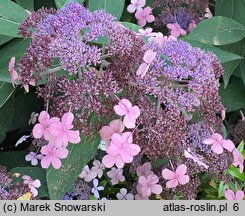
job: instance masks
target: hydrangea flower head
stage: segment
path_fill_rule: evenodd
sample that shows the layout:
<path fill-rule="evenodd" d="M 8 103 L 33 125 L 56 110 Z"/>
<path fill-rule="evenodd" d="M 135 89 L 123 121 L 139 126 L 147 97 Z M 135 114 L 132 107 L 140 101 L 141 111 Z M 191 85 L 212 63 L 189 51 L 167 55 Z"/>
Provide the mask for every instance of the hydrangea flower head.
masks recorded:
<path fill-rule="evenodd" d="M 138 106 L 132 106 L 132 105 L 130 101 L 126 99 L 121 99 L 119 102 L 119 104 L 114 106 L 114 109 L 117 115 L 122 116 L 124 116 L 123 123 L 127 128 L 134 128 L 135 126 L 136 120 L 140 115 L 140 110 Z"/>
<path fill-rule="evenodd" d="M 135 17 L 136 17 L 138 21 L 138 25 L 142 27 L 144 27 L 148 21 L 148 23 L 150 23 L 154 21 L 155 19 L 155 18 L 152 14 L 152 8 L 148 6 L 149 7 L 146 7 L 142 10 L 138 11 L 135 13 Z"/>
<path fill-rule="evenodd" d="M 188 183 L 189 181 L 189 177 L 190 176 L 186 175 L 187 169 L 186 165 L 182 164 L 177 167 L 176 171 L 174 171 L 167 169 L 167 168 L 162 171 L 162 175 L 164 179 L 168 180 L 166 184 L 167 188 L 174 188 L 178 186 L 180 183 L 180 185 L 184 185 Z"/>
<path fill-rule="evenodd" d="M 219 133 L 214 133 L 212 136 L 204 140 L 203 139 L 203 144 L 211 145 L 212 147 L 211 146 L 212 151 L 218 154 L 222 154 L 224 149 L 229 150 L 227 151 L 231 152 L 233 151 L 235 147 L 234 143 L 230 140 L 227 140 L 223 139 L 222 135 L 218 134 Z"/>
<path fill-rule="evenodd" d="M 128 5 L 127 10 L 129 13 L 134 13 L 136 11 L 142 10 L 142 7 L 144 7 L 146 2 L 145 0 L 131 0 L 131 4 Z"/>
<path fill-rule="evenodd" d="M 61 166 L 61 160 L 59 159 L 63 159 L 67 157 L 69 152 L 68 151 L 67 149 L 63 147 L 57 148 L 54 146 L 49 144 L 47 145 L 46 145 L 41 148 L 41 152 L 44 156 L 42 160 L 41 159 L 41 164 L 42 168 L 47 168 L 52 164 L 55 169 L 59 169 Z"/>
<path fill-rule="evenodd" d="M 224 193 L 226 200 L 243 200 L 244 196 L 244 192 L 242 190 L 238 190 L 235 194 L 232 190 L 228 189 L 226 189 L 224 192 Z"/>
<path fill-rule="evenodd" d="M 107 150 L 107 154 L 103 157 L 102 161 L 106 168 L 111 168 L 115 163 L 118 168 L 122 168 L 123 167 L 125 163 L 130 163 L 133 161 L 133 157 L 137 155 L 140 151 L 140 147 L 136 144 L 132 144 L 132 133 L 130 132 L 126 132 L 121 135 L 117 133 L 112 134 L 111 142 Z"/>

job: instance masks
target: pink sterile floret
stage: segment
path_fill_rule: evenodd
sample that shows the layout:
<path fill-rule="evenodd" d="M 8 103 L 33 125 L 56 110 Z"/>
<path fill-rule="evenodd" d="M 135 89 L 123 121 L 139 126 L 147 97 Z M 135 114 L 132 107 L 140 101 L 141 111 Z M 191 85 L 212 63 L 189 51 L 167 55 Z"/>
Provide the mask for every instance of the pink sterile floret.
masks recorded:
<path fill-rule="evenodd" d="M 142 10 L 142 8 L 145 4 L 145 0 L 131 0 L 131 4 L 128 5 L 127 10 L 129 13 L 134 13 L 135 11 Z"/>
<path fill-rule="evenodd" d="M 59 159 L 63 159 L 67 157 L 69 152 L 68 151 L 67 149 L 63 147 L 57 148 L 54 146 L 49 144 L 47 145 L 46 145 L 41 148 L 41 152 L 44 156 L 42 160 L 41 159 L 41 164 L 42 168 L 46 168 L 45 169 L 49 167 L 51 163 L 55 169 L 59 169 L 61 166 L 61 160 Z"/>
<path fill-rule="evenodd" d="M 135 14 L 135 18 L 136 17 L 138 21 L 138 25 L 142 27 L 144 27 L 148 21 L 148 23 L 150 23 L 154 21 L 155 19 L 155 18 L 152 14 L 152 9 L 151 7 L 147 7 L 142 10 L 138 10 Z"/>
<path fill-rule="evenodd" d="M 126 99 L 121 99 L 119 102 L 119 104 L 114 106 L 114 109 L 117 115 L 122 116 L 124 116 L 123 123 L 127 128 L 134 128 L 135 126 L 136 120 L 140 115 L 140 110 L 138 106 L 132 106 L 132 105 L 130 101 Z"/>
<path fill-rule="evenodd" d="M 74 130 L 71 130 L 73 127 L 72 121 L 73 123 L 74 116 L 71 112 L 67 112 L 62 116 L 61 121 L 56 122 L 50 125 L 49 130 L 50 134 L 54 137 L 54 143 L 56 147 L 62 147 L 60 146 L 66 147 L 68 144 L 68 142 L 76 144 L 80 142 L 79 130 L 72 131 Z"/>
<path fill-rule="evenodd" d="M 56 117 L 50 118 L 50 116 L 46 111 L 42 111 L 39 116 L 38 119 L 39 123 L 36 124 L 33 129 L 33 134 L 34 138 L 41 138 L 43 137 L 48 141 L 52 139 L 52 137 L 48 129 L 51 124 L 55 122 L 59 122 L 59 118 Z"/>
<path fill-rule="evenodd" d="M 167 168 L 162 171 L 162 175 L 164 179 L 168 180 L 166 184 L 167 188 L 174 188 L 178 186 L 180 183 L 180 185 L 184 185 L 189 182 L 189 177 L 190 176 L 186 175 L 187 169 L 186 165 L 182 164 L 177 167 L 176 171 L 174 171 L 167 169 Z"/>
<path fill-rule="evenodd" d="M 107 150 L 107 154 L 103 157 L 102 161 L 106 168 L 111 168 L 115 163 L 118 168 L 122 168 L 123 167 L 125 163 L 130 163 L 133 161 L 133 157 L 137 155 L 140 151 L 140 147 L 136 144 L 132 144 L 132 133 L 130 132 L 126 132 L 122 134 L 114 133 L 111 138 L 111 142 Z"/>
<path fill-rule="evenodd" d="M 235 147 L 234 143 L 230 140 L 225 140 L 220 134 L 216 133 L 215 133 L 210 137 L 208 138 L 203 141 L 203 144 L 212 145 L 211 150 L 212 148 L 212 151 L 218 154 L 219 154 L 223 153 L 223 149 L 225 149 L 231 152 L 233 151 Z"/>
<path fill-rule="evenodd" d="M 162 187 L 158 184 L 157 183 L 159 182 L 159 178 L 155 175 L 153 174 L 151 174 L 146 177 L 144 176 L 140 176 L 138 182 L 137 188 L 137 192 L 143 196 L 144 197 L 149 197 L 152 193 L 157 194 L 161 194 L 162 190 Z"/>
<path fill-rule="evenodd" d="M 181 35 L 185 35 L 187 34 L 185 30 L 181 28 L 179 24 L 177 23 L 170 23 L 166 25 L 168 26 L 166 27 L 170 30 L 170 34 L 175 37 L 177 38 Z"/>
<path fill-rule="evenodd" d="M 224 194 L 226 199 L 229 200 L 243 200 L 244 196 L 244 192 L 242 190 L 238 190 L 236 193 L 236 195 L 232 190 L 228 189 L 226 190 L 225 190 Z"/>

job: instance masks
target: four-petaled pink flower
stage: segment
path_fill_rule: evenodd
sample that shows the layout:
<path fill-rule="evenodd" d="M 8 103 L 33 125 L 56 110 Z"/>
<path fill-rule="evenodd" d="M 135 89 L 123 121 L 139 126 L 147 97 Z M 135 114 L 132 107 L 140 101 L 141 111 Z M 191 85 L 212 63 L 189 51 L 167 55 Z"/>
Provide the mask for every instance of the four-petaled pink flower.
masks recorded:
<path fill-rule="evenodd" d="M 90 182 L 94 179 L 96 178 L 97 174 L 98 173 L 94 172 L 91 170 L 90 169 L 88 165 L 86 165 L 83 169 L 79 176 L 81 178 L 85 178 L 83 179 L 87 182 Z"/>
<path fill-rule="evenodd" d="M 26 161 L 30 161 L 33 166 L 36 166 L 38 164 L 38 160 L 39 160 L 43 159 L 43 155 L 42 154 L 38 154 L 34 152 L 31 152 L 25 156 L 25 159 Z"/>
<path fill-rule="evenodd" d="M 143 57 L 144 63 L 141 64 L 138 69 L 136 73 L 136 75 L 141 76 L 142 79 L 146 74 L 149 68 L 151 63 L 153 62 L 155 58 L 157 53 L 152 50 L 147 50 Z"/>
<path fill-rule="evenodd" d="M 138 166 L 136 169 L 137 176 L 143 176 L 147 177 L 149 175 L 153 174 L 153 171 L 151 169 L 151 163 L 149 162 L 145 162 L 142 166 Z"/>
<path fill-rule="evenodd" d="M 243 200 L 244 196 L 244 192 L 242 190 L 238 190 L 236 193 L 236 195 L 232 190 L 228 189 L 224 191 L 224 193 L 226 200 Z"/>
<path fill-rule="evenodd" d="M 114 120 L 110 122 L 109 126 L 103 126 L 101 130 L 99 132 L 102 140 L 106 142 L 106 144 L 110 144 L 109 143 L 111 139 L 111 137 L 114 133 L 118 133 L 121 134 L 123 131 L 125 127 L 124 126 L 123 122 L 119 119 L 115 120 Z"/>
<path fill-rule="evenodd" d="M 15 57 L 12 57 L 10 61 L 9 62 L 8 69 L 11 79 L 11 80 L 13 87 L 16 81 L 17 79 L 18 81 L 18 74 L 15 69 L 14 67 L 15 65 Z"/>
<path fill-rule="evenodd" d="M 29 188 L 30 189 L 33 196 L 34 197 L 36 197 L 38 194 L 37 187 L 38 189 L 41 185 L 41 184 L 40 180 L 36 179 L 37 180 L 33 180 L 30 176 L 25 175 L 22 177 L 24 181 L 24 184 L 27 184 Z"/>
<path fill-rule="evenodd" d="M 133 157 L 137 155 L 140 151 L 140 147 L 136 144 L 132 144 L 132 133 L 130 132 L 126 132 L 121 135 L 122 134 L 115 133 L 112 135 L 111 142 L 107 150 L 107 154 L 103 157 L 102 161 L 106 168 L 111 168 L 115 163 L 118 168 L 122 168 L 123 167 L 125 163 L 130 163 L 133 161 Z"/>
<path fill-rule="evenodd" d="M 128 5 L 127 10 L 129 13 L 134 13 L 135 11 L 142 10 L 142 6 L 143 8 L 145 4 L 145 0 L 131 0 L 131 4 Z"/>
<path fill-rule="evenodd" d="M 74 128 L 73 127 L 72 123 L 74 118 L 74 115 L 70 112 L 66 112 L 62 117 L 61 121 L 55 122 L 51 124 L 48 131 L 49 131 L 51 135 L 55 137 L 54 139 L 54 143 L 56 147 L 62 147 L 60 146 L 66 147 L 68 144 L 68 142 L 76 144 L 80 142 L 79 130 L 74 131 L 70 129 Z"/>
<path fill-rule="evenodd" d="M 144 27 L 148 21 L 148 23 L 150 23 L 154 21 L 155 19 L 155 18 L 152 14 L 152 8 L 148 6 L 149 7 L 144 8 L 143 10 L 139 10 L 135 13 L 135 17 L 136 17 L 138 21 L 138 25 L 142 27 Z"/>
<path fill-rule="evenodd" d="M 234 160 L 232 164 L 236 167 L 239 166 L 240 173 L 243 173 L 244 167 L 244 159 L 242 154 L 235 148 L 232 153 L 233 153 Z"/>
<path fill-rule="evenodd" d="M 95 174 L 99 177 L 97 178 L 101 178 L 103 174 L 103 172 L 105 168 L 103 164 L 98 160 L 94 160 L 93 163 L 93 167 L 91 169 L 92 172 L 97 173 Z"/>
<path fill-rule="evenodd" d="M 63 147 L 57 148 L 54 146 L 49 144 L 47 145 L 46 145 L 41 148 L 41 152 L 44 156 L 42 160 L 41 159 L 41 164 L 42 168 L 46 168 L 45 169 L 49 167 L 51 163 L 55 169 L 59 169 L 61 166 L 61 160 L 59 159 L 63 159 L 67 157 L 68 155 L 68 151 L 67 149 Z"/>
<path fill-rule="evenodd" d="M 181 35 L 185 35 L 187 34 L 185 30 L 181 28 L 179 24 L 177 23 L 170 23 L 166 25 L 168 26 L 166 27 L 170 30 L 170 34 L 175 37 L 177 38 Z"/>
<path fill-rule="evenodd" d="M 178 186 L 179 184 L 184 185 L 189 182 L 189 177 L 190 176 L 186 175 L 187 169 L 186 165 L 182 164 L 177 167 L 176 171 L 173 171 L 166 168 L 162 171 L 162 175 L 164 179 L 168 180 L 166 184 L 167 188 L 174 188 Z"/>
<path fill-rule="evenodd" d="M 135 126 L 136 120 L 140 115 L 140 110 L 138 106 L 132 106 L 132 105 L 130 101 L 126 99 L 121 99 L 119 102 L 119 104 L 114 106 L 114 109 L 117 115 L 122 116 L 124 116 L 123 123 L 127 128 L 134 128 Z"/>
<path fill-rule="evenodd" d="M 52 138 L 52 137 L 48 129 L 49 129 L 50 124 L 54 123 L 55 122 L 59 122 L 59 118 L 56 117 L 50 118 L 49 114 L 45 111 L 42 111 L 39 116 L 38 119 L 39 123 L 34 126 L 32 133 L 34 138 L 42 138 L 44 135 L 44 139 L 48 141 Z"/>
<path fill-rule="evenodd" d="M 123 169 L 119 168 L 117 169 L 113 167 L 110 172 L 109 170 L 107 173 L 107 176 L 112 179 L 110 181 L 112 185 L 115 185 L 119 183 L 120 182 L 121 182 L 125 181 L 125 177 L 123 175 Z"/>
<path fill-rule="evenodd" d="M 212 151 L 218 154 L 219 154 L 223 153 L 223 149 L 225 149 L 231 152 L 235 149 L 235 145 L 234 144 L 231 140 L 227 140 L 223 139 L 223 138 L 220 134 L 216 133 L 214 133 L 211 137 L 206 139 L 202 142 L 203 144 L 212 145 L 211 150 L 212 148 Z"/>
<path fill-rule="evenodd" d="M 162 187 L 158 184 L 157 183 L 159 182 L 159 178 L 155 175 L 153 174 L 151 174 L 146 177 L 144 176 L 140 176 L 138 180 L 138 183 L 137 192 L 140 194 L 144 197 L 149 197 L 152 193 L 157 194 L 161 194 L 162 190 Z"/>
<path fill-rule="evenodd" d="M 184 150 L 184 156 L 187 158 L 191 159 L 200 166 L 202 166 L 206 169 L 210 168 L 209 167 L 209 166 L 200 160 L 189 148 L 186 150 Z"/>
<path fill-rule="evenodd" d="M 139 29 L 139 33 L 137 33 L 137 35 L 142 36 L 150 37 L 154 37 L 158 35 L 160 33 L 152 32 L 154 30 L 151 28 L 147 28 L 145 29 Z"/>

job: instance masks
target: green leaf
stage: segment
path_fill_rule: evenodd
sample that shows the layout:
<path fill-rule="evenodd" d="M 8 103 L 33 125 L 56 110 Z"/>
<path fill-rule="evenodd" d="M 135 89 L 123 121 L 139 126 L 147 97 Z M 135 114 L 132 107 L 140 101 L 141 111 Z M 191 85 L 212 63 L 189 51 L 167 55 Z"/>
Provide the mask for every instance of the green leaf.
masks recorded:
<path fill-rule="evenodd" d="M 41 183 L 41 187 L 37 189 L 38 191 L 38 197 L 47 197 L 49 196 L 48 191 L 46 177 L 46 173 L 45 169 L 43 169 L 39 167 L 33 167 L 30 166 L 26 167 L 16 167 L 10 170 L 10 173 L 18 173 L 22 175 L 18 178 L 22 178 L 23 175 L 27 175 L 31 177 L 34 180 L 39 179 Z"/>
<path fill-rule="evenodd" d="M 10 152 L 4 152 L 0 153 L 0 163 L 2 166 L 6 166 L 9 171 L 11 169 L 18 166 L 19 167 L 31 165 L 25 161 L 25 156 L 29 153 L 26 151 L 12 151 Z"/>
<path fill-rule="evenodd" d="M 62 165 L 60 169 L 56 170 L 52 167 L 48 168 L 47 173 L 47 178 L 48 190 L 50 195 L 50 199 L 57 200 L 61 199 L 64 194 L 69 190 L 76 179 L 81 172 L 84 166 L 87 164 L 97 151 L 99 143 L 99 136 L 91 138 L 81 137 L 81 142 L 78 144 L 69 144 L 68 148 L 69 152 L 69 156 L 66 159 L 62 160 Z"/>
<path fill-rule="evenodd" d="M 186 38 L 191 40 L 200 41 L 200 42 L 212 45 L 222 45 L 234 43 L 241 40 L 245 37 L 245 27 L 239 23 L 229 18 L 225 17 L 218 16 L 210 19 L 204 20 L 199 23 L 196 28 L 191 31 Z"/>
<path fill-rule="evenodd" d="M 13 55 L 16 59 L 16 63 L 18 62 L 20 58 L 24 55 L 26 51 L 26 47 L 27 47 L 30 41 L 31 40 L 15 39 L 2 48 L 0 54 L 0 63 L 1 61 L 0 68 L 0 81 L 3 81 L 11 83 L 10 74 L 9 76 L 8 68 L 8 64 L 12 56 L 13 58 Z"/>
<path fill-rule="evenodd" d="M 89 0 L 89 4 L 88 5 L 90 10 L 93 11 L 97 10 L 98 9 L 102 9 L 109 13 L 117 18 L 119 21 L 122 14 L 124 8 L 125 0 Z"/>
<path fill-rule="evenodd" d="M 230 111 L 234 111 L 242 108 L 245 107 L 245 97 L 244 88 L 237 87 L 236 85 L 232 84 L 228 84 L 228 85 L 226 89 L 224 89 L 224 85 L 222 84 L 219 89 L 219 95 L 221 96 L 221 100 L 228 112 Z"/>
<path fill-rule="evenodd" d="M 225 186 L 223 181 L 221 181 L 218 188 L 218 198 L 221 198 L 223 196 L 224 192 Z"/>
<path fill-rule="evenodd" d="M 7 130 L 8 131 L 12 124 L 13 120 L 13 109 L 14 99 L 15 99 L 13 94 L 0 109 L 0 144 L 3 141 L 6 135 Z M 0 97 L 1 95 L 1 90 L 0 92 Z"/>
<path fill-rule="evenodd" d="M 22 7 L 25 9 L 32 11 L 34 11 L 34 0 L 15 0 L 16 2 L 17 3 Z"/>
<path fill-rule="evenodd" d="M 141 27 L 133 23 L 127 22 L 120 22 L 121 24 L 130 30 L 131 30 L 138 33 L 139 31 L 140 28 L 141 30 Z"/>
<path fill-rule="evenodd" d="M 55 0 L 56 5 L 58 9 L 60 9 L 66 4 L 73 2 L 77 2 L 81 4 L 85 1 L 83 0 Z"/>
<path fill-rule="evenodd" d="M 245 5 L 245 1 L 243 0 L 216 0 L 215 9 L 215 15 L 218 16 L 224 16 L 232 19 L 235 20 L 245 26 L 245 15 L 244 11 Z"/>
<path fill-rule="evenodd" d="M 244 141 L 242 141 L 237 148 L 237 149 L 241 154 L 243 152 L 244 148 Z"/>
<path fill-rule="evenodd" d="M 230 52 L 225 51 L 217 47 L 207 44 L 196 41 L 183 38 L 184 40 L 185 41 L 191 44 L 191 46 L 201 48 L 202 50 L 209 51 L 216 55 L 218 59 L 219 59 L 221 63 L 229 62 L 231 61 L 243 59 L 244 58 L 240 56 L 232 53 Z"/>
<path fill-rule="evenodd" d="M 13 88 L 12 84 L 6 82 L 0 81 L 0 109 L 10 97 L 13 93 L 14 92 L 14 88 Z"/>
<path fill-rule="evenodd" d="M 12 39 L 14 38 L 12 37 L 7 36 L 3 35 L 0 35 L 0 46 L 5 43 L 11 40 Z"/>
<path fill-rule="evenodd" d="M 227 170 L 227 173 L 233 176 L 234 177 L 235 177 L 243 181 L 245 181 L 245 173 L 240 173 L 239 168 L 237 168 L 232 165 L 230 168 L 230 169 Z"/>
<path fill-rule="evenodd" d="M 241 75 L 244 85 L 245 85 L 245 59 L 241 60 L 241 61 L 238 68 L 239 68 Z"/>
<path fill-rule="evenodd" d="M 9 36 L 14 37 L 21 37 L 18 33 L 18 29 L 19 25 L 23 22 L 23 20 L 27 18 L 28 16 L 27 12 L 21 7 L 17 4 L 10 0 L 1 0 L 0 3 L 0 34 Z"/>

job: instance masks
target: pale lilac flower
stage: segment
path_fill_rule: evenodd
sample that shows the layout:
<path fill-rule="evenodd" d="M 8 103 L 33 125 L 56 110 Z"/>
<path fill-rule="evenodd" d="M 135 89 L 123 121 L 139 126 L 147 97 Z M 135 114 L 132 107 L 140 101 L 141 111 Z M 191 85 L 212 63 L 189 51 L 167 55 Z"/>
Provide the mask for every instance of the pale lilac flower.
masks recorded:
<path fill-rule="evenodd" d="M 121 188 L 119 193 L 116 194 L 117 199 L 120 200 L 133 200 L 134 199 L 134 195 L 131 193 L 127 193 L 127 189 L 125 188 Z"/>
<path fill-rule="evenodd" d="M 99 181 L 97 180 L 99 179 L 93 179 L 93 184 L 92 193 L 93 193 L 95 198 L 99 199 L 100 198 L 99 191 L 105 190 L 104 189 L 104 187 L 102 186 L 98 186 Z"/>
<path fill-rule="evenodd" d="M 136 172 L 138 177 L 143 176 L 147 177 L 149 175 L 153 174 L 153 171 L 151 169 L 151 163 L 149 162 L 145 162 L 142 166 L 138 166 L 136 169 Z"/>
<path fill-rule="evenodd" d="M 107 145 L 105 141 L 104 140 L 100 140 L 100 142 L 98 148 L 99 149 L 103 151 L 106 151 L 107 147 Z"/>
<path fill-rule="evenodd" d="M 242 154 L 235 148 L 232 153 L 233 153 L 234 160 L 232 164 L 236 167 L 239 166 L 240 173 L 243 173 L 244 167 L 244 159 Z"/>
<path fill-rule="evenodd" d="M 114 110 L 118 116 L 124 116 L 123 123 L 127 128 L 134 128 L 135 126 L 136 120 L 140 115 L 140 110 L 138 106 L 132 106 L 131 102 L 129 100 L 125 99 L 121 99 L 118 104 L 114 106 Z"/>
<path fill-rule="evenodd" d="M 167 188 L 174 188 L 178 186 L 180 183 L 180 185 L 184 185 L 188 183 L 189 181 L 189 177 L 190 176 L 186 175 L 187 169 L 186 165 L 182 164 L 177 167 L 176 171 L 174 171 L 167 169 L 167 168 L 162 171 L 162 175 L 164 179 L 168 180 L 166 184 Z"/>
<path fill-rule="evenodd" d="M 140 151 L 140 147 L 136 144 L 132 144 L 132 133 L 130 132 L 126 132 L 121 135 L 117 133 L 112 134 L 111 142 L 107 150 L 107 154 L 103 157 L 102 161 L 106 168 L 111 168 L 115 163 L 118 168 L 122 168 L 123 167 L 125 163 L 130 163 L 133 161 L 133 157 L 137 155 Z"/>
<path fill-rule="evenodd" d="M 24 184 L 27 184 L 33 195 L 33 197 L 36 197 L 38 194 L 37 187 L 38 189 L 41 185 L 41 184 L 40 180 L 36 179 L 37 180 L 31 180 L 33 179 L 29 176 L 25 175 L 22 177 L 24 181 Z"/>
<path fill-rule="evenodd" d="M 24 135 L 16 142 L 15 147 L 16 147 L 20 144 L 27 140 L 28 137 L 29 139 L 30 135 Z"/>
<path fill-rule="evenodd" d="M 42 160 L 44 156 L 42 154 L 38 154 L 34 152 L 31 152 L 25 156 L 25 160 L 27 161 L 31 161 L 31 163 L 34 167 L 35 166 L 38 164 L 38 160 Z"/>
<path fill-rule="evenodd" d="M 39 114 L 34 112 L 32 112 L 28 123 L 29 125 L 33 124 L 33 126 L 36 122 L 38 118 Z"/>
<path fill-rule="evenodd" d="M 16 80 L 18 80 L 19 77 L 17 72 L 16 71 L 14 67 L 15 65 L 15 57 L 12 57 L 10 61 L 9 62 L 8 69 L 11 79 L 11 81 L 14 88 Z"/>
<path fill-rule="evenodd" d="M 91 170 L 90 169 L 88 165 L 86 165 L 83 169 L 79 176 L 81 178 L 85 178 L 83 179 L 87 182 L 91 182 L 95 177 L 96 179 L 97 174 L 98 173 L 96 173 Z"/>
<path fill-rule="evenodd" d="M 235 149 L 235 145 L 234 144 L 231 140 L 227 140 L 223 139 L 223 138 L 220 134 L 216 133 L 215 132 L 212 136 L 206 139 L 202 142 L 203 144 L 212 145 L 211 150 L 212 148 L 212 151 L 218 154 L 219 154 L 223 153 L 223 149 L 225 149 L 231 152 Z"/>
<path fill-rule="evenodd" d="M 179 24 L 177 23 L 170 23 L 166 25 L 168 26 L 166 27 L 170 30 L 170 34 L 175 37 L 177 38 L 181 35 L 185 35 L 187 34 L 185 30 L 181 28 Z"/>
<path fill-rule="evenodd" d="M 44 156 L 42 160 L 41 159 L 41 164 L 42 168 L 47 168 L 52 164 L 55 169 L 59 169 L 61 166 L 61 160 L 59 159 L 63 159 L 67 157 L 69 152 L 68 151 L 67 149 L 63 147 L 57 148 L 54 146 L 49 144 L 47 145 L 46 145 L 41 148 L 41 152 Z"/>
<path fill-rule="evenodd" d="M 224 193 L 226 200 L 243 200 L 244 196 L 244 192 L 242 190 L 238 190 L 235 194 L 232 190 L 228 189 L 226 189 L 224 192 Z"/>
<path fill-rule="evenodd" d="M 117 169 L 113 167 L 110 171 L 107 172 L 107 176 L 112 179 L 110 181 L 112 185 L 115 185 L 119 183 L 120 182 L 121 182 L 125 181 L 125 177 L 123 175 L 123 169 L 119 168 Z"/>
<path fill-rule="evenodd" d="M 142 10 L 142 7 L 144 7 L 146 2 L 144 1 L 146 0 L 131 0 L 131 4 L 128 5 L 127 10 L 129 13 L 134 13 L 135 11 Z"/>
<path fill-rule="evenodd" d="M 154 21 L 155 19 L 155 18 L 152 14 L 152 8 L 148 6 L 149 7 L 147 7 L 142 10 L 138 11 L 135 13 L 135 17 L 136 17 L 138 21 L 138 25 L 142 27 L 144 27 L 148 21 L 148 23 L 150 23 Z"/>
<path fill-rule="evenodd" d="M 156 56 L 157 53 L 152 50 L 147 50 L 145 53 L 143 58 L 144 62 L 144 63 L 141 64 L 136 72 L 136 75 L 141 76 L 142 79 L 146 74 L 150 66 L 154 60 Z"/>
<path fill-rule="evenodd" d="M 105 168 L 103 164 L 98 160 L 94 160 L 93 163 L 94 166 L 91 168 L 91 171 L 97 174 L 98 178 L 101 178 L 103 174 L 103 172 Z"/>
<path fill-rule="evenodd" d="M 55 137 L 54 139 L 54 143 L 56 147 L 66 147 L 68 144 L 68 142 L 76 144 L 80 142 L 81 141 L 78 130 L 72 131 L 74 130 L 70 130 L 73 128 L 73 124 L 72 123 L 74 119 L 74 115 L 70 112 L 66 112 L 62 117 L 61 121 L 58 121 L 51 124 L 50 125 L 48 130 L 53 137 Z"/>
<path fill-rule="evenodd" d="M 158 195 L 162 193 L 162 187 L 158 184 L 157 184 L 159 181 L 159 179 L 156 175 L 152 174 L 151 174 L 146 177 L 144 176 L 140 176 L 138 180 L 138 185 L 137 192 L 143 196 L 144 197 L 148 197 L 153 193 Z"/>

